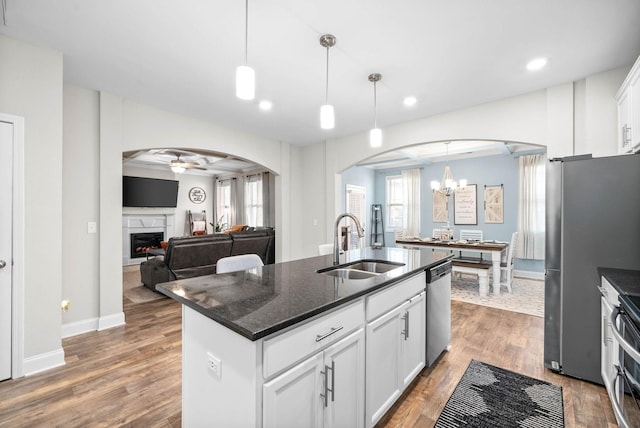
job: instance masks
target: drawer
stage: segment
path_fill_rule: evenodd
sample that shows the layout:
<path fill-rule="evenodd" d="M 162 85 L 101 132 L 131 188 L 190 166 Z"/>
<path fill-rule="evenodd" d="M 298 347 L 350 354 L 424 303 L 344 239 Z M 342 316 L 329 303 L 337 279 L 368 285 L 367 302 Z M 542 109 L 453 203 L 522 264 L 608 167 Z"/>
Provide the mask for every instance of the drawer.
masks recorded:
<path fill-rule="evenodd" d="M 364 325 L 364 304 L 362 298 L 355 303 L 343 308 L 334 311 L 272 338 L 265 339 L 263 343 L 263 370 L 264 378 L 267 379 L 309 355 L 324 348 L 328 345 L 333 343 L 360 327 Z"/>
<path fill-rule="evenodd" d="M 417 275 L 392 286 L 366 298 L 366 320 L 371 321 L 413 297 L 426 289 L 426 273 L 424 272 Z"/>
<path fill-rule="evenodd" d="M 618 306 L 619 304 L 618 297 L 618 293 L 612 285 L 603 277 L 601 277 L 601 292 L 603 296 L 611 306 Z"/>

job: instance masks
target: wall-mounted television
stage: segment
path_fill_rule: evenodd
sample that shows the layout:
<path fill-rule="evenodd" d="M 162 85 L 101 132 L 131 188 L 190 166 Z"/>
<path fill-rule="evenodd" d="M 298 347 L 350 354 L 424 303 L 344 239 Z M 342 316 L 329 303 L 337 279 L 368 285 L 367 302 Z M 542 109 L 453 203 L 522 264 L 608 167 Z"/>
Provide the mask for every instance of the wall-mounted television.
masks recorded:
<path fill-rule="evenodd" d="M 175 180 L 170 180 L 140 177 L 127 176 L 123 176 L 123 207 L 170 207 L 175 208 L 177 204 L 179 182 Z"/>

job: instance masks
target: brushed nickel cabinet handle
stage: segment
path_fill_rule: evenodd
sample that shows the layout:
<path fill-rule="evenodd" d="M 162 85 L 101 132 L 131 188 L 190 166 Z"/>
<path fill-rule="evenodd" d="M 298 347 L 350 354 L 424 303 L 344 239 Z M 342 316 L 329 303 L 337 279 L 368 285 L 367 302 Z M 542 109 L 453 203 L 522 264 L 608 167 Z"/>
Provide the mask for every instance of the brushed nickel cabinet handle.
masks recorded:
<path fill-rule="evenodd" d="M 322 335 L 318 334 L 316 337 L 316 342 L 319 342 L 331 335 L 343 329 L 343 326 L 339 326 L 341 327 L 333 328 L 333 326 L 329 332 Z"/>

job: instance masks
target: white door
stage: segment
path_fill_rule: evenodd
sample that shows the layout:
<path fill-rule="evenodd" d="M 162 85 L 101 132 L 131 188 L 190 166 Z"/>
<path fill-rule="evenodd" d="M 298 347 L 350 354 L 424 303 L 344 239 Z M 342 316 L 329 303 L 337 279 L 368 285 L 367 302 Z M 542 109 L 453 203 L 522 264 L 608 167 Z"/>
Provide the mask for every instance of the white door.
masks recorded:
<path fill-rule="evenodd" d="M 0 159 L 2 163 L 0 170 L 0 380 L 11 378 L 12 332 L 12 215 L 12 196 L 13 124 L 0 121 Z"/>
<path fill-rule="evenodd" d="M 325 411 L 324 428 L 338 428 L 342 427 L 357 428 L 364 428 L 365 379 L 365 337 L 364 330 L 361 329 L 328 348 L 325 352 L 324 363 L 326 372 L 328 367 L 333 367 L 333 371 L 328 377 L 329 387 L 333 391 L 329 393 Z"/>
<path fill-rule="evenodd" d="M 263 385 L 263 428 L 295 428 L 300 427 L 321 428 L 323 419 L 323 410 L 320 394 L 323 385 L 321 372 L 323 368 L 323 354 L 320 352 Z"/>
<path fill-rule="evenodd" d="M 414 379 L 425 366 L 426 340 L 426 293 L 423 292 L 402 306 L 401 312 L 404 325 L 402 340 L 403 348 L 403 367 L 402 375 L 404 388 Z"/>

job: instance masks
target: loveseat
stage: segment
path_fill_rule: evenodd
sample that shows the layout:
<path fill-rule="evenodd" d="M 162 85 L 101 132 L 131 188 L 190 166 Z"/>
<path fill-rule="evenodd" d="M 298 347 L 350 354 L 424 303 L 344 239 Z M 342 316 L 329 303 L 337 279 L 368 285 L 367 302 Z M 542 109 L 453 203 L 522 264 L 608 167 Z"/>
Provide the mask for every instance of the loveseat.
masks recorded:
<path fill-rule="evenodd" d="M 271 228 L 196 236 L 170 238 L 164 256 L 155 257 L 141 263 L 140 267 L 141 279 L 144 285 L 154 291 L 156 284 L 169 281 L 188 278 L 216 273 L 216 263 L 220 258 L 235 255 L 253 253 L 259 255 L 265 265 L 275 263 L 275 231 Z"/>

